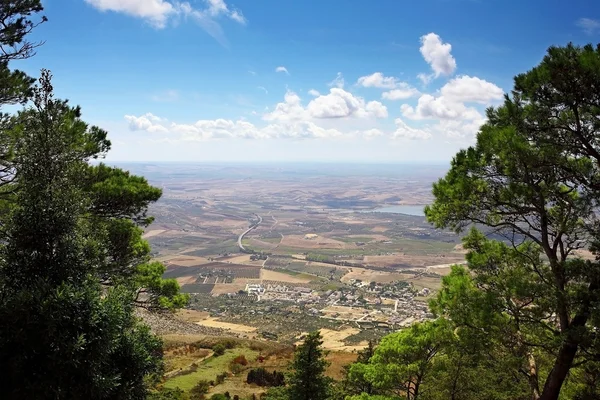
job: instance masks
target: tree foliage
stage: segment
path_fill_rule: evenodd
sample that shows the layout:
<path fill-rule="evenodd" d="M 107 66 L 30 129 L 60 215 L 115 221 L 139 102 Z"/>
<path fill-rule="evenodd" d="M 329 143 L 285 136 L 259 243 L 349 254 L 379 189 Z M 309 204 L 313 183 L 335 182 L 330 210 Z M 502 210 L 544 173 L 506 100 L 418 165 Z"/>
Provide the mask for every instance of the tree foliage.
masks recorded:
<path fill-rule="evenodd" d="M 330 380 L 324 374 L 328 364 L 324 357 L 325 355 L 322 346 L 323 341 L 318 330 L 307 335 L 303 343 L 296 349 L 291 366 L 291 373 L 288 379 L 289 387 L 288 396 L 290 400 L 324 400 L 329 396 Z"/>
<path fill-rule="evenodd" d="M 495 241 L 474 230 L 466 237 L 465 246 L 468 250 L 468 270 L 456 268 L 444 282 L 444 287 L 435 305 L 437 312 L 450 318 L 460 329 L 461 334 L 478 338 L 479 342 L 509 355 L 515 372 L 528 382 L 532 397 L 546 400 L 557 399 L 573 368 L 592 362 L 600 355 L 597 327 L 600 320 L 600 268 L 597 261 L 579 259 L 576 252 L 586 247 L 596 253 L 600 240 L 596 215 L 600 191 L 600 158 L 598 136 L 600 125 L 600 48 L 568 46 L 562 48 L 552 47 L 539 66 L 515 78 L 515 89 L 501 107 L 488 110 L 488 121 L 479 132 L 476 145 L 456 154 L 447 175 L 434 185 L 435 202 L 426 209 L 427 218 L 437 226 L 460 230 L 474 223 L 502 236 L 504 241 Z"/>
<path fill-rule="evenodd" d="M 125 287 L 119 286 L 103 289 L 97 277 L 95 259 L 89 257 L 90 239 L 83 228 L 87 197 L 78 184 L 78 178 L 86 171 L 88 158 L 87 149 L 93 145 L 85 125 L 79 121 L 78 110 L 68 107 L 67 102 L 53 99 L 49 73 L 44 72 L 35 91 L 34 106 L 18 114 L 13 128 L 20 137 L 15 158 L 19 171 L 19 189 L 16 193 L 15 201 L 5 225 L 5 239 L 0 252 L 0 374 L 3 378 L 3 397 L 11 399 L 48 398 L 132 399 L 145 397 L 147 377 L 162 372 L 162 343 L 132 316 L 132 292 Z"/>

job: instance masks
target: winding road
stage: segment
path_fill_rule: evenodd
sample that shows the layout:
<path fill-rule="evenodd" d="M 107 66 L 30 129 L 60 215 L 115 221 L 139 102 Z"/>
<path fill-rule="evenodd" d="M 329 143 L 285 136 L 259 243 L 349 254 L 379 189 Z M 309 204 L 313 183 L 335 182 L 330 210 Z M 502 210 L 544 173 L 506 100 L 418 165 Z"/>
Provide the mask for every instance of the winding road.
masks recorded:
<path fill-rule="evenodd" d="M 246 251 L 242 243 L 243 237 L 251 231 L 255 229 L 261 224 L 263 220 L 261 216 L 257 214 L 254 214 L 258 217 L 259 221 L 241 234 L 238 238 L 238 244 L 239 248 L 243 251 Z"/>

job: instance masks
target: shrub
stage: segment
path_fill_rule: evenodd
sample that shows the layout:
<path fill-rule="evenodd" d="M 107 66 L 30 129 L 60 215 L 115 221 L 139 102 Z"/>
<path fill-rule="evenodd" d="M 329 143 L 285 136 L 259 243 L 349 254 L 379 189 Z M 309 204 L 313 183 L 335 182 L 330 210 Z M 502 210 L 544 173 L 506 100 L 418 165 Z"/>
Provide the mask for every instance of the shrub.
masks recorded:
<path fill-rule="evenodd" d="M 216 344 L 213 348 L 214 356 L 217 357 L 223 355 L 225 352 L 226 348 L 223 344 L 219 343 L 220 344 Z"/>
<path fill-rule="evenodd" d="M 218 394 L 213 394 L 210 399 L 213 400 L 227 400 L 227 398 L 224 394 L 216 393 Z"/>
<path fill-rule="evenodd" d="M 203 400 L 210 387 L 211 386 L 209 382 L 205 380 L 200 380 L 190 391 L 190 399 L 193 400 Z"/>
<path fill-rule="evenodd" d="M 285 378 L 283 373 L 277 371 L 269 372 L 264 368 L 260 367 L 249 371 L 247 377 L 247 383 L 249 384 L 253 383 L 259 386 L 283 386 L 285 383 Z"/>
<path fill-rule="evenodd" d="M 244 367 L 240 364 L 232 362 L 229 367 L 232 373 L 237 375 L 238 374 L 243 371 Z"/>
<path fill-rule="evenodd" d="M 218 384 L 222 384 L 225 380 L 225 378 L 228 376 L 227 371 L 216 376 L 215 382 L 218 386 Z"/>
<path fill-rule="evenodd" d="M 245 366 L 249 363 L 248 362 L 244 355 L 239 355 L 233 359 L 232 363 L 238 364 L 244 366 Z"/>

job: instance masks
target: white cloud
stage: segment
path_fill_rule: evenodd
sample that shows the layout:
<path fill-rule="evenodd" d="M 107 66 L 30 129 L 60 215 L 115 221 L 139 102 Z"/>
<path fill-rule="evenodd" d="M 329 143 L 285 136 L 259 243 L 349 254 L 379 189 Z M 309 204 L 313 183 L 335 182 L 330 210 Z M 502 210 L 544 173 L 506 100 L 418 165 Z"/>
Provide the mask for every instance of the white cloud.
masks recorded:
<path fill-rule="evenodd" d="M 286 94 L 283 102 L 278 103 L 273 111 L 264 115 L 263 119 L 267 121 L 282 121 L 318 119 L 349 118 L 349 117 L 366 118 L 386 118 L 388 115 L 387 107 L 377 101 L 366 102 L 363 98 L 355 96 L 351 93 L 339 88 L 331 88 L 329 94 L 324 95 L 320 95 L 309 102 L 306 108 L 302 105 L 301 99 L 295 92 L 289 91 Z"/>
<path fill-rule="evenodd" d="M 171 136 L 160 140 L 174 143 L 180 141 L 200 141 L 237 138 L 244 139 L 274 139 L 281 138 L 286 139 L 333 138 L 343 136 L 342 132 L 336 129 L 321 127 L 310 121 L 290 121 L 270 124 L 260 128 L 249 122 L 241 119 L 236 121 L 224 119 L 208 120 L 200 120 L 191 124 L 167 123 L 167 120 L 156 117 L 151 114 L 147 114 L 139 117 L 131 116 L 125 116 L 131 130 L 136 131 L 158 132 L 171 134 Z"/>
<path fill-rule="evenodd" d="M 338 72 L 335 79 L 327 84 L 329 85 L 327 86 L 332 87 L 343 88 L 345 84 L 345 81 L 341 72 Z"/>
<path fill-rule="evenodd" d="M 504 94 L 503 90 L 494 84 L 476 77 L 471 77 L 466 75 L 464 76 L 460 76 L 450 81 L 443 86 L 440 91 L 443 97 L 460 102 L 475 102 L 484 104 L 488 104 L 494 100 L 499 100 L 503 98 Z"/>
<path fill-rule="evenodd" d="M 400 118 L 396 118 L 394 122 L 396 125 L 396 129 L 393 133 L 391 137 L 396 139 L 401 138 L 417 140 L 423 140 L 430 139 L 432 135 L 428 132 L 424 130 L 413 128 L 409 126 Z"/>
<path fill-rule="evenodd" d="M 308 94 L 315 97 L 320 96 L 320 94 L 317 90 L 313 89 L 310 89 L 308 92 Z"/>
<path fill-rule="evenodd" d="M 285 121 L 305 119 L 307 118 L 306 111 L 302 105 L 300 97 L 294 92 L 288 90 L 284 97 L 284 101 L 277 104 L 273 111 L 264 115 L 263 119 L 267 121 Z"/>
<path fill-rule="evenodd" d="M 582 29 L 586 34 L 591 35 L 592 35 L 597 32 L 600 32 L 600 21 L 588 18 L 580 18 L 576 23 L 576 25 Z"/>
<path fill-rule="evenodd" d="M 157 28 L 161 28 L 165 27 L 168 20 L 171 16 L 177 12 L 174 6 L 169 2 L 162 0 L 86 0 L 84 1 L 101 11 L 111 11 L 121 13 L 146 20 L 148 22 Z"/>
<path fill-rule="evenodd" d="M 407 118 L 414 120 L 435 119 L 445 120 L 448 119 L 452 120 L 465 119 L 480 119 L 481 115 L 477 110 L 471 107 L 466 107 L 463 103 L 452 101 L 442 96 L 436 97 L 429 94 L 424 94 L 419 99 L 416 108 L 406 104 L 401 106 L 402 115 Z"/>
<path fill-rule="evenodd" d="M 393 89 L 405 83 L 401 83 L 397 78 L 393 77 L 386 77 L 380 72 L 376 72 L 370 75 L 361 77 L 357 80 L 357 85 L 365 87 L 373 87 L 387 89 Z"/>
<path fill-rule="evenodd" d="M 411 97 L 419 95 L 420 93 L 418 90 L 407 85 L 407 87 L 400 89 L 395 89 L 382 93 L 382 98 L 388 100 L 398 100 L 407 99 Z"/>
<path fill-rule="evenodd" d="M 388 114 L 387 108 L 378 101 L 373 101 L 366 103 L 363 98 L 357 97 L 341 88 L 331 88 L 329 94 L 320 96 L 314 99 L 308 104 L 307 109 L 310 116 L 316 118 L 341 118 L 354 116 L 361 118 L 373 117 L 378 118 L 386 118 Z"/>
<path fill-rule="evenodd" d="M 423 84 L 424 85 L 428 85 L 432 80 L 435 76 L 434 74 L 429 74 L 419 73 L 417 76 L 417 77 Z"/>
<path fill-rule="evenodd" d="M 128 121 L 130 130 L 135 131 L 142 130 L 153 133 L 165 133 L 169 131 L 162 125 L 160 123 L 162 119 L 156 116 L 151 113 L 148 113 L 138 117 L 130 115 L 126 115 L 125 118 Z"/>
<path fill-rule="evenodd" d="M 210 35 L 223 45 L 227 44 L 222 28 L 217 21 L 218 18 L 225 17 L 241 24 L 246 24 L 246 20 L 240 10 L 229 8 L 224 0 L 205 0 L 209 8 L 203 9 L 197 9 L 191 6 L 189 2 L 184 2 L 161 0 L 84 0 L 90 5 L 101 11 L 110 11 L 124 14 L 142 19 L 157 28 L 164 28 L 170 19 L 180 16 L 192 18 L 196 23 Z"/>
<path fill-rule="evenodd" d="M 249 70 L 248 69 L 248 73 L 251 75 L 256 76 L 257 74 L 255 71 Z"/>
<path fill-rule="evenodd" d="M 430 64 L 436 78 L 442 75 L 452 75 L 456 69 L 456 62 L 451 53 L 452 46 L 447 43 L 443 43 L 440 37 L 434 33 L 430 33 L 421 37 L 421 44 L 420 51 L 426 62 Z"/>
<path fill-rule="evenodd" d="M 268 94 L 268 90 L 264 87 L 262 86 L 258 86 L 257 89 L 264 91 L 265 94 Z"/>
<path fill-rule="evenodd" d="M 288 75 L 290 75 L 286 67 L 282 66 L 278 66 L 275 70 L 275 72 L 280 73 L 278 72 L 282 72 Z"/>
<path fill-rule="evenodd" d="M 481 126 L 487 121 L 482 117 L 478 119 L 468 120 L 441 120 L 431 128 L 439 133 L 454 139 L 460 138 L 458 139 L 473 137 L 477 134 Z"/>

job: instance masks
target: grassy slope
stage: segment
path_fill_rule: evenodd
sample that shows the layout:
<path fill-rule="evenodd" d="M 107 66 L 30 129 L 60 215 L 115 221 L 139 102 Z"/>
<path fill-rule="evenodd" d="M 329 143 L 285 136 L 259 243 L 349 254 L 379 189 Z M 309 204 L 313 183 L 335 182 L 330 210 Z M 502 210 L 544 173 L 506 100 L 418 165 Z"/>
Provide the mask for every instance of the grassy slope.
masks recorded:
<path fill-rule="evenodd" d="M 174 388 L 178 387 L 188 392 L 200 380 L 206 380 L 210 381 L 215 379 L 218 374 L 229 371 L 229 365 L 233 359 L 239 355 L 244 355 L 249 361 L 256 359 L 258 352 L 247 348 L 237 348 L 226 350 L 225 354 L 219 357 L 211 357 L 200 363 L 197 370 L 189 374 L 177 376 L 166 381 L 164 386 L 168 388 Z"/>

